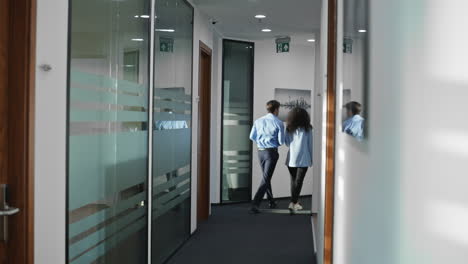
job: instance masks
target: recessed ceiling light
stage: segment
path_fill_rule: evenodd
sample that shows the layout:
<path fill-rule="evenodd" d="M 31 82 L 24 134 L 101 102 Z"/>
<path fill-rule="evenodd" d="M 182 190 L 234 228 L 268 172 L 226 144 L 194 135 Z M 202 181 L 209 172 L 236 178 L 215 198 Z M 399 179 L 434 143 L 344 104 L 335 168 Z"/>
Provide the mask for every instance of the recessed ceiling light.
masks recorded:
<path fill-rule="evenodd" d="M 360 33 L 365 33 L 368 31 L 364 29 L 361 29 L 357 31 Z"/>
<path fill-rule="evenodd" d="M 266 18 L 266 15 L 258 14 L 259 15 L 255 15 L 255 18 L 259 19 L 263 19 Z"/>
<path fill-rule="evenodd" d="M 262 32 L 270 32 L 273 30 L 269 29 L 265 28 L 267 29 L 262 29 Z"/>
<path fill-rule="evenodd" d="M 309 39 L 306 41 L 311 42 L 315 42 L 317 40 L 313 39 Z"/>
<path fill-rule="evenodd" d="M 146 18 L 146 19 L 151 17 L 148 15 L 140 15 L 140 18 Z"/>
<path fill-rule="evenodd" d="M 139 18 L 139 15 L 136 15 L 133 17 L 138 18 Z"/>
<path fill-rule="evenodd" d="M 141 38 L 134 38 L 130 40 L 134 41 L 141 42 L 145 40 Z"/>
<path fill-rule="evenodd" d="M 155 31 L 160 32 L 171 32 L 171 33 L 176 31 L 173 29 L 155 29 Z"/>

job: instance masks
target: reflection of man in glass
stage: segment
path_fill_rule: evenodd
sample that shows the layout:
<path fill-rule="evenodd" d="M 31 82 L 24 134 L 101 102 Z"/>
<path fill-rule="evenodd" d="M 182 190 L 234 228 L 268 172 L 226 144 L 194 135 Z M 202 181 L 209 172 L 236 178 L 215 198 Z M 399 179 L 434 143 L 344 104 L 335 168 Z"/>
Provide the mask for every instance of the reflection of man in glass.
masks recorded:
<path fill-rule="evenodd" d="M 365 119 L 360 115 L 362 110 L 362 107 L 360 103 L 353 101 L 346 104 L 345 108 L 347 112 L 347 118 L 343 123 L 342 127 L 343 131 L 344 132 L 358 139 L 358 140 L 362 140 L 364 136 L 364 123 Z"/>
<path fill-rule="evenodd" d="M 184 120 L 157 120 L 155 126 L 155 130 L 160 130 L 179 129 L 188 128 L 187 122 Z M 174 114 L 173 113 L 170 109 L 164 109 L 164 112 L 168 113 L 170 115 Z"/>

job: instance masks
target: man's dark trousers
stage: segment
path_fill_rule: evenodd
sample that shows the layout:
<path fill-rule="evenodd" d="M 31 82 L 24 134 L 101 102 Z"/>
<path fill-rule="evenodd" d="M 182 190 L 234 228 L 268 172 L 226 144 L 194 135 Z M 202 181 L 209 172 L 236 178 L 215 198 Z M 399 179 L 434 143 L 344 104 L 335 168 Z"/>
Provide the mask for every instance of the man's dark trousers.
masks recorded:
<path fill-rule="evenodd" d="M 263 178 L 256 194 L 254 198 L 253 205 L 258 207 L 260 204 L 266 192 L 268 200 L 271 202 L 269 203 L 274 203 L 273 193 L 272 192 L 271 181 L 279 156 L 278 149 L 274 148 L 271 149 L 259 150 L 258 155 L 263 174 Z"/>

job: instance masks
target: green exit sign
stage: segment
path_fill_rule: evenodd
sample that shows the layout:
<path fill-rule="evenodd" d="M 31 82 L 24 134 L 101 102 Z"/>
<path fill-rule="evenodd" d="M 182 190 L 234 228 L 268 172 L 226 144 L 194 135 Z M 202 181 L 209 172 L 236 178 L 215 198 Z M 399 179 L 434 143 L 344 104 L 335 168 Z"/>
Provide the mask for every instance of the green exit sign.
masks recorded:
<path fill-rule="evenodd" d="M 161 37 L 160 40 L 160 52 L 168 52 L 172 53 L 174 50 L 174 40 L 171 38 L 165 38 Z"/>
<path fill-rule="evenodd" d="M 291 38 L 289 37 L 284 37 L 280 38 L 277 38 L 276 41 L 276 47 L 277 53 L 286 53 L 290 52 L 290 46 Z"/>
<path fill-rule="evenodd" d="M 277 53 L 284 53 L 289 52 L 290 48 L 290 43 L 277 43 Z"/>

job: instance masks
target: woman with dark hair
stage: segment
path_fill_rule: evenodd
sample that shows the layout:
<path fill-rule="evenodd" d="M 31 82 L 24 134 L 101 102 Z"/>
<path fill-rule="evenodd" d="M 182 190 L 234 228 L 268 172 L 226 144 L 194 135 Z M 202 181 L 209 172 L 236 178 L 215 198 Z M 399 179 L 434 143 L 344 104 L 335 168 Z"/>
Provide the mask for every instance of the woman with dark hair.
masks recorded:
<path fill-rule="evenodd" d="M 302 187 L 305 175 L 306 175 L 308 168 L 312 166 L 312 127 L 310 123 L 310 116 L 305 109 L 297 107 L 290 111 L 287 118 L 287 124 L 285 136 L 285 143 L 289 148 L 286 163 L 291 176 L 291 202 L 288 209 L 293 213 L 304 208 L 298 203 L 298 202 Z"/>

